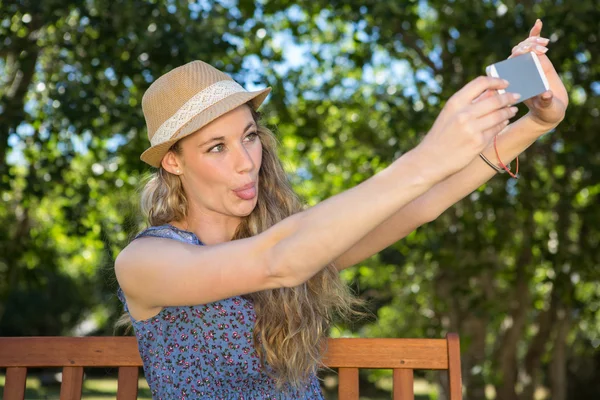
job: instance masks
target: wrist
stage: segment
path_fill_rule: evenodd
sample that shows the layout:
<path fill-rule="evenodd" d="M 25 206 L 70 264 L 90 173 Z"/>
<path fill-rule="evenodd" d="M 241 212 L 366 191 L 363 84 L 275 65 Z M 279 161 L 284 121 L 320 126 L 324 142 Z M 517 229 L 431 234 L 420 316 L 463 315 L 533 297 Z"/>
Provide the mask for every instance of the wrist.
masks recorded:
<path fill-rule="evenodd" d="M 401 157 L 402 161 L 411 165 L 414 172 L 414 177 L 424 185 L 428 186 L 432 186 L 446 178 L 449 174 L 446 168 L 444 169 L 443 164 L 438 162 L 432 162 L 430 161 L 436 157 L 432 157 L 421 149 L 421 146 L 417 146 L 409 151 Z"/>

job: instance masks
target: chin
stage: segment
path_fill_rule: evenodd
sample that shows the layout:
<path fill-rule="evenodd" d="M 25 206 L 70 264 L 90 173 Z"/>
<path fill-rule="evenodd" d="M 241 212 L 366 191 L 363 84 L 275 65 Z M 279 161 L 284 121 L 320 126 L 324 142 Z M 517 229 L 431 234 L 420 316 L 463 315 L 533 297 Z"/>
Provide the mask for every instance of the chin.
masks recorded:
<path fill-rule="evenodd" d="M 246 204 L 242 206 L 236 208 L 235 212 L 238 217 L 245 217 L 251 214 L 254 209 L 256 208 L 256 201 L 254 201 L 250 204 Z"/>

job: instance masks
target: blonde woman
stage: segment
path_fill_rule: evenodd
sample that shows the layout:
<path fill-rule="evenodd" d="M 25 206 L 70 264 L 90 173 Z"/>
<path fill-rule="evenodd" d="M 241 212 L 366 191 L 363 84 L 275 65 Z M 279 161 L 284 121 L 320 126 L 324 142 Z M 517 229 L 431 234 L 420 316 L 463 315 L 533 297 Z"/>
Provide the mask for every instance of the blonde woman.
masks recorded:
<path fill-rule="evenodd" d="M 556 101 L 562 101 L 562 85 L 557 77 L 549 77 L 555 94 L 548 100 L 536 99 L 528 116 L 504 130 L 515 111 L 508 106 L 516 101 L 512 94 L 496 95 L 494 89 L 507 87 L 503 80 L 481 77 L 467 84 L 449 100 L 424 140 L 381 172 L 357 186 L 304 211 L 289 185 L 277 155 L 275 136 L 259 122 L 256 110 L 271 89 L 249 93 L 225 74 L 198 60 L 176 68 L 155 81 L 142 98 L 151 146 L 140 158 L 158 170 L 143 190 L 142 207 L 150 225 L 119 254 L 115 267 L 119 286 L 118 293 L 136 334 L 146 376 L 154 399 L 323 399 L 317 373 L 327 329 L 335 312 L 348 317 L 359 303 L 338 278 L 338 272 L 372 255 L 409 234 L 497 173 L 478 156 L 482 152 L 495 159 L 489 144 L 498 133 L 505 130 L 497 145 L 505 163 L 514 158 L 551 126 L 563 119 Z"/>

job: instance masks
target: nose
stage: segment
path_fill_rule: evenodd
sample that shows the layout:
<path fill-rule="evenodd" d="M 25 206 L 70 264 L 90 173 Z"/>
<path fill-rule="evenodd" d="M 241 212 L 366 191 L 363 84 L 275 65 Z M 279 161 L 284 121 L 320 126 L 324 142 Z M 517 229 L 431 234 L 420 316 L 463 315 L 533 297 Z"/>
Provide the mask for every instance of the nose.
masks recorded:
<path fill-rule="evenodd" d="M 255 168 L 255 164 L 253 159 L 247 148 L 242 145 L 238 149 L 235 156 L 235 168 L 238 173 L 251 172 Z"/>

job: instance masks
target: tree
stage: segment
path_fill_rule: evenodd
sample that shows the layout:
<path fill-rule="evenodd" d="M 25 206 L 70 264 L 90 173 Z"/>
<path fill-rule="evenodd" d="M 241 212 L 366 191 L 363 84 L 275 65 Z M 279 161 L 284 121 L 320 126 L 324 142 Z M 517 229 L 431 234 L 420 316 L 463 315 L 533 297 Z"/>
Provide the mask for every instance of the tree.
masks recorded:
<path fill-rule="evenodd" d="M 341 325 L 332 335 L 440 337 L 448 329 L 462 334 L 464 377 L 468 399 L 483 399 L 486 385 L 493 385 L 499 399 L 531 399 L 539 383 L 550 387 L 553 400 L 598 395 L 591 384 L 577 391 L 584 378 L 568 374 L 567 366 L 586 371 L 590 383 L 600 372 L 588 350 L 600 346 L 598 263 L 599 222 L 597 174 L 600 164 L 598 132 L 599 53 L 597 24 L 598 8 L 593 2 L 513 1 L 344 2 L 334 1 L 291 2 L 282 0 L 197 3 L 184 1 L 20 1 L 0 3 L 0 64 L 4 71 L 0 85 L 0 304 L 0 334 L 63 334 L 81 331 L 81 320 L 95 320 L 95 332 L 112 333 L 112 323 L 121 311 L 114 295 L 115 285 L 111 270 L 114 257 L 141 225 L 135 190 L 149 169 L 138 158 L 148 144 L 140 105 L 143 92 L 156 77 L 192 59 L 202 59 L 228 72 L 247 86 L 267 84 L 275 88 L 264 110 L 267 122 L 277 130 L 292 183 L 310 206 L 364 180 L 418 143 L 431 125 L 447 98 L 471 79 L 483 73 L 485 65 L 508 56 L 512 47 L 525 37 L 536 16 L 544 19 L 544 35 L 551 38 L 549 55 L 570 90 L 571 103 L 566 120 L 521 156 L 523 178 L 517 182 L 498 176 L 431 223 L 375 257 L 344 272 L 345 279 L 370 300 L 379 320 L 353 328 Z"/>

